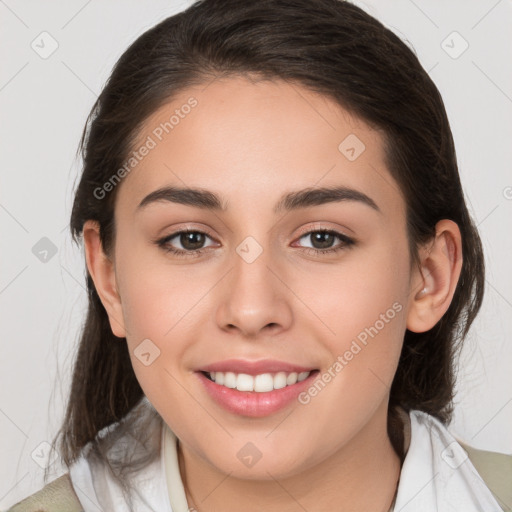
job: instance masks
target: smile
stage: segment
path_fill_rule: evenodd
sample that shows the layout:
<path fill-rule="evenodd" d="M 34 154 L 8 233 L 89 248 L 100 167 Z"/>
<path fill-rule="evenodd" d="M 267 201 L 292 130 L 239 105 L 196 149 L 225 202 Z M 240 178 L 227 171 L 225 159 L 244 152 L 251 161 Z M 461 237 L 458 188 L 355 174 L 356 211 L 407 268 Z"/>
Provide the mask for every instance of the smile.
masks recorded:
<path fill-rule="evenodd" d="M 225 410 L 236 415 L 255 418 L 267 416 L 278 412 L 293 404 L 298 404 L 297 399 L 298 395 L 314 382 L 320 370 L 310 370 L 312 371 L 265 373 L 253 375 L 241 373 L 227 372 L 195 371 L 197 376 L 208 397 Z"/>

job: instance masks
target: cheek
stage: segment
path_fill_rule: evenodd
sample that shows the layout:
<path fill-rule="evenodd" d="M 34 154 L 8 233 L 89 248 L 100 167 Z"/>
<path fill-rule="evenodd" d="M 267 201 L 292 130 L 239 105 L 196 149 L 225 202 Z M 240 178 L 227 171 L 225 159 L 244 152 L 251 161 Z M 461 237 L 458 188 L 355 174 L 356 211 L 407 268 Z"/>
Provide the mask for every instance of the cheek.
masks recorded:
<path fill-rule="evenodd" d="M 161 340 L 166 336 L 179 319 L 185 315 L 187 298 L 190 294 L 190 276 L 187 280 L 187 272 L 183 272 L 183 267 L 167 264 L 163 253 L 159 254 L 157 249 L 145 247 L 143 243 L 131 245 L 130 250 L 123 251 L 122 242 L 118 248 L 119 257 L 116 262 L 117 270 L 121 287 L 120 291 L 124 321 L 127 331 L 127 338 L 132 345 L 145 338 Z"/>
<path fill-rule="evenodd" d="M 304 301 L 316 315 L 308 315 L 310 325 L 317 324 L 316 333 L 322 332 L 333 365 L 338 360 L 336 375 L 344 375 L 337 380 L 341 394 L 344 385 L 357 386 L 363 394 L 371 393 L 375 386 L 390 385 L 395 373 L 405 333 L 408 273 L 408 259 L 405 241 L 392 246 L 382 244 L 379 249 L 355 254 L 338 266 L 332 265 L 329 270 L 302 277 L 303 281 L 298 296 L 309 297 Z"/>
<path fill-rule="evenodd" d="M 296 273 L 293 282 L 294 289 L 313 314 L 308 317 L 317 319 L 317 323 L 324 319 L 325 326 L 332 334 L 341 339 L 352 338 L 367 327 L 374 325 L 382 316 L 395 318 L 398 309 L 402 309 L 407 295 L 408 271 L 408 259 L 399 248 L 383 248 L 377 251 L 353 253 L 340 263 L 326 266 L 318 266 L 317 270 L 305 269 L 303 273 Z M 401 305 L 393 307 L 396 302 Z"/>
<path fill-rule="evenodd" d="M 204 295 L 214 284 L 212 273 L 204 265 L 204 270 L 191 272 L 185 270 L 186 266 L 173 264 L 165 261 L 165 257 L 156 257 L 147 250 L 138 254 L 134 252 L 120 259 L 118 269 L 122 284 L 121 293 L 123 317 L 127 332 L 126 337 L 133 368 L 142 387 L 152 401 L 158 402 L 158 397 L 165 390 L 165 401 L 170 398 L 170 393 L 178 392 L 181 388 L 177 381 L 181 381 L 182 367 L 192 344 L 204 337 L 200 330 L 204 323 L 205 316 L 210 317 L 211 303 Z M 179 393 L 174 399 L 180 399 Z"/>
<path fill-rule="evenodd" d="M 123 278 L 122 300 L 123 315 L 127 333 L 126 337 L 132 365 L 137 378 L 145 394 L 160 411 L 171 403 L 179 403 L 183 398 L 180 394 L 182 377 L 178 368 L 186 351 L 187 337 L 185 333 L 190 326 L 187 320 L 187 310 L 190 310 L 190 294 L 184 294 L 182 290 L 186 288 L 186 278 L 181 274 L 160 268 L 151 264 L 141 265 L 141 260 L 127 258 L 123 264 L 124 280 Z"/>

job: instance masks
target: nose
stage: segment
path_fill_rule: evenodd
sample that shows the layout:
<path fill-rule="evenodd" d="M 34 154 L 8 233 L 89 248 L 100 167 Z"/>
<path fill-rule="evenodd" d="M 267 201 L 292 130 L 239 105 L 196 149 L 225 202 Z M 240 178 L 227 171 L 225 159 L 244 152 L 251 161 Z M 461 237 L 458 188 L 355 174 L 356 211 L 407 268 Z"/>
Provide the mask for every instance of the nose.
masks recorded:
<path fill-rule="evenodd" d="M 254 258 L 254 249 L 249 243 L 244 254 L 243 246 L 234 254 L 232 260 L 232 268 L 219 291 L 221 295 L 216 312 L 216 320 L 219 327 L 227 331 L 235 331 L 240 335 L 250 338 L 277 333 L 290 328 L 293 320 L 291 305 L 293 294 L 286 284 L 287 279 L 286 272 L 280 270 L 276 263 L 271 261 L 270 252 L 265 250 Z"/>

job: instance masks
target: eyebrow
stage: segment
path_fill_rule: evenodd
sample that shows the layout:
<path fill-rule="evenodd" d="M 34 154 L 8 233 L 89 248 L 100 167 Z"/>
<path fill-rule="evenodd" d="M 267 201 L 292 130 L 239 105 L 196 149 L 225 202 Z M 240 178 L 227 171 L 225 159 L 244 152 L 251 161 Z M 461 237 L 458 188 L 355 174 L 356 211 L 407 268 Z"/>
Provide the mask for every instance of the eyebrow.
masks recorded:
<path fill-rule="evenodd" d="M 380 209 L 373 199 L 360 191 L 343 186 L 334 187 L 309 188 L 295 191 L 284 194 L 274 207 L 274 213 L 277 214 L 283 211 L 291 211 L 333 202 L 354 201 L 367 205 L 376 211 L 382 213 Z M 152 203 L 163 202 L 168 202 L 181 204 L 203 209 L 223 212 L 227 211 L 228 203 L 213 192 L 207 190 L 194 188 L 182 188 L 167 186 L 158 189 L 150 193 L 142 199 L 137 208 L 137 212 Z"/>

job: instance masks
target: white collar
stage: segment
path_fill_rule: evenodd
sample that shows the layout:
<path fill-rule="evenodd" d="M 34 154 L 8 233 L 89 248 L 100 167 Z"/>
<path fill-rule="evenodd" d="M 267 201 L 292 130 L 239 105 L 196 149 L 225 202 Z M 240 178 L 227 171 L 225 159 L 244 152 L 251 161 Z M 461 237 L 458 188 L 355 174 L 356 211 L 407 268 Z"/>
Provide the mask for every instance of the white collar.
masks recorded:
<path fill-rule="evenodd" d="M 409 448 L 402 467 L 399 486 L 394 509 L 397 512 L 431 512 L 435 510 L 473 512 L 502 512 L 501 508 L 469 459 L 466 452 L 440 421 L 433 416 L 418 410 L 411 410 L 409 414 L 411 422 L 411 436 Z"/>
<path fill-rule="evenodd" d="M 151 462 L 127 477 L 128 485 L 134 490 L 131 495 L 133 500 L 131 507 L 119 483 L 106 463 L 92 448 L 91 442 L 85 447 L 81 456 L 68 470 L 75 491 L 85 512 L 168 512 L 177 512 L 171 507 L 165 476 L 165 445 L 164 441 L 166 429 L 162 428 L 164 422 L 145 396 L 140 401 L 122 421 L 104 429 L 97 436 L 104 437 L 109 460 L 113 466 L 122 466 L 124 461 L 134 461 L 152 457 Z M 141 436 L 145 436 L 144 442 L 137 441 Z"/>

